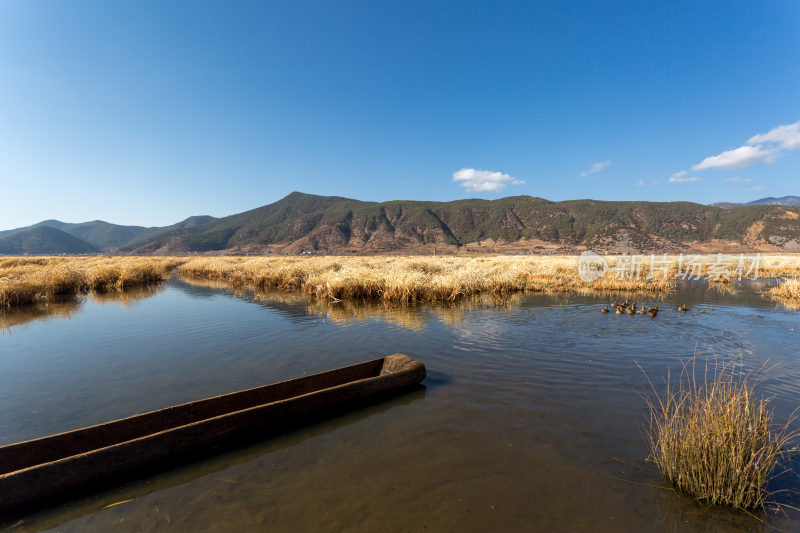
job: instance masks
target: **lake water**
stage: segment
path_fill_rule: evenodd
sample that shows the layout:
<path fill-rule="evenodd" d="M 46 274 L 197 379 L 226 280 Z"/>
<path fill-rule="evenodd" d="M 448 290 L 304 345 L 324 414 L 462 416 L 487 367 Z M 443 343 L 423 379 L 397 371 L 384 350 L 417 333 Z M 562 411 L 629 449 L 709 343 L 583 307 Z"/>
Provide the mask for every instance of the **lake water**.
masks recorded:
<path fill-rule="evenodd" d="M 800 313 L 773 305 L 755 293 L 761 286 L 743 285 L 731 292 L 693 283 L 662 299 L 637 298 L 663 308 L 656 318 L 599 313 L 608 295 L 516 295 L 500 302 L 484 299 L 453 306 L 408 307 L 309 302 L 299 295 L 262 294 L 173 280 L 155 290 L 60 304 L 50 311 L 28 310 L 0 316 L 0 444 L 12 443 L 180 403 L 334 368 L 398 352 L 423 360 L 429 371 L 423 388 L 325 422 L 40 512 L 12 525 L 13 531 L 252 531 L 748 531 L 763 529 L 797 530 L 800 518 L 794 511 L 764 514 L 764 521 L 725 510 L 709 510 L 667 488 L 648 456 L 640 428 L 648 414 L 641 396 L 648 384 L 637 364 L 656 382 L 695 353 L 724 359 L 740 355 L 747 369 L 776 363 L 759 390 L 773 399 L 778 420 L 785 420 L 800 401 Z M 784 477 L 770 488 L 800 488 L 800 479 Z M 798 500 L 788 493 L 780 501 L 799 507 Z M 686 302 L 691 310 L 681 315 L 674 308 Z"/>

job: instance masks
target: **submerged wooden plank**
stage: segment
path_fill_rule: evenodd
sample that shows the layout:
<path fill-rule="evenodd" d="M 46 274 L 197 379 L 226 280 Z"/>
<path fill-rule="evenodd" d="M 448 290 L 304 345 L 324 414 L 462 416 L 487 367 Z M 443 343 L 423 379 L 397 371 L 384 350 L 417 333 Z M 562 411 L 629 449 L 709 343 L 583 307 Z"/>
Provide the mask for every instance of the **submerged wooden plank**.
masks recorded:
<path fill-rule="evenodd" d="M 193 454 L 207 454 L 209 449 L 244 437 L 261 437 L 271 435 L 310 419 L 328 415 L 366 403 L 380 396 L 418 384 L 425 378 L 426 370 L 422 363 L 400 353 L 386 357 L 313 375 L 180 405 L 65 433 L 0 447 L 0 512 L 71 491 L 126 478 L 175 458 L 185 459 Z"/>

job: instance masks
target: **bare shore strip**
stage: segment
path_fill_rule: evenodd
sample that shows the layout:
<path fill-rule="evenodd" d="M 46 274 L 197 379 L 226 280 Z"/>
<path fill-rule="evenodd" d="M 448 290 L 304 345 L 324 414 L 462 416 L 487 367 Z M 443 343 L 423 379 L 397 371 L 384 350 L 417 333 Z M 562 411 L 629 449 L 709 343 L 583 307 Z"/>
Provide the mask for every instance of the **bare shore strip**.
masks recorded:
<path fill-rule="evenodd" d="M 299 291 L 316 298 L 339 300 L 351 298 L 380 300 L 394 302 L 453 302 L 465 297 L 483 294 L 505 295 L 518 291 L 544 292 L 581 290 L 642 292 L 660 294 L 674 290 L 679 257 L 668 256 L 670 266 L 650 272 L 649 258 L 645 256 L 632 275 L 622 275 L 618 257 L 608 257 L 608 270 L 604 276 L 593 281 L 584 281 L 578 274 L 578 256 L 557 256 L 512 256 L 466 257 L 443 256 L 275 257 L 39 257 L 0 258 L 0 308 L 10 308 L 35 303 L 47 303 L 57 295 L 117 291 L 150 284 L 166 279 L 173 271 L 186 278 L 221 282 L 234 288 L 245 287 Z M 800 255 L 773 255 L 760 257 L 758 277 L 763 278 L 785 278 L 780 285 L 767 294 L 785 301 L 800 301 L 797 278 L 800 274 Z M 698 273 L 707 276 L 715 263 L 714 256 L 709 256 Z"/>

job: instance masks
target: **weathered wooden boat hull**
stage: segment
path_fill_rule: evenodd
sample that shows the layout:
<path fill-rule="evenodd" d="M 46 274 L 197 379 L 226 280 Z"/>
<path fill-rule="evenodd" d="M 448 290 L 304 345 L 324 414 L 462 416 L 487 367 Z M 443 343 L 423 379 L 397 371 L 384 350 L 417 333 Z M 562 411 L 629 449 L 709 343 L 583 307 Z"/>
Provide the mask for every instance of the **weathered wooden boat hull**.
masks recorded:
<path fill-rule="evenodd" d="M 185 462 L 188 457 L 208 454 L 211 448 L 238 441 L 268 436 L 309 421 L 350 409 L 418 384 L 425 378 L 426 370 L 422 363 L 400 354 L 390 356 L 322 373 L 176 406 L 94 426 L 15 444 L 0 447 L 0 513 L 5 513 L 40 500 L 125 479 L 167 462 Z"/>

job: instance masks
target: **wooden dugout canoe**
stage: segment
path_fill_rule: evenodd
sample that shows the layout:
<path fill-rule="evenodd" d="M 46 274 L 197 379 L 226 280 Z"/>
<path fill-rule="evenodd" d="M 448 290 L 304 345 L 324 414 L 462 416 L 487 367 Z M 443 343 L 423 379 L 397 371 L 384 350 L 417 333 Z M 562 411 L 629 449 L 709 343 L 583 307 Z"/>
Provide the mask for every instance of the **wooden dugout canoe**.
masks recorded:
<path fill-rule="evenodd" d="M 400 353 L 394 355 L 321 373 L 171 407 L 72 431 L 0 447 L 0 513 L 5 514 L 32 503 L 70 492 L 83 491 L 135 476 L 160 465 L 184 462 L 190 457 L 208 455 L 211 448 L 238 441 L 265 437 L 309 421 L 350 409 L 421 383 L 427 373 L 422 363 Z"/>

